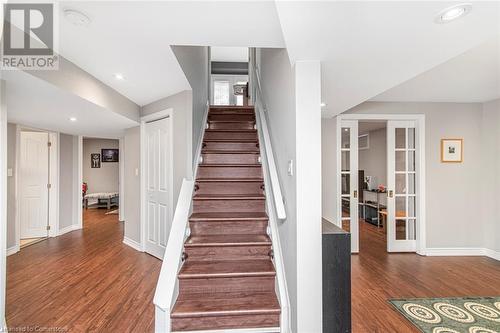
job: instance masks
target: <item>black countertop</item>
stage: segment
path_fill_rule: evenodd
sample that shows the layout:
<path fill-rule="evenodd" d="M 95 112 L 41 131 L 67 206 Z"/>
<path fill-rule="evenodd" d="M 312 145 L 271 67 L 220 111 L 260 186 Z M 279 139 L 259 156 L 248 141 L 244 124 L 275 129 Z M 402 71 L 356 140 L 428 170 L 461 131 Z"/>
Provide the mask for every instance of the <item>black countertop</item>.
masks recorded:
<path fill-rule="evenodd" d="M 347 234 L 350 232 L 345 231 L 334 224 L 325 219 L 322 219 L 322 234 Z"/>

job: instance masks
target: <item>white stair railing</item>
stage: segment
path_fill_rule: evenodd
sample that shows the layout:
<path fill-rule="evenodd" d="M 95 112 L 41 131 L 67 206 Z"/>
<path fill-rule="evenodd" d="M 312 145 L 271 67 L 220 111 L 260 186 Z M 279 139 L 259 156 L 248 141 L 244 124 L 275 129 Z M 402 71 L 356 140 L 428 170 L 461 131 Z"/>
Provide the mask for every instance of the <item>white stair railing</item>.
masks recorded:
<path fill-rule="evenodd" d="M 260 78 L 253 62 L 251 60 L 250 67 L 251 81 L 255 87 L 252 99 L 254 103 L 260 145 L 260 153 L 263 172 L 264 176 L 265 194 L 267 198 L 273 198 L 273 200 L 266 200 L 266 206 L 269 219 L 269 225 L 268 232 L 272 242 L 274 257 L 273 259 L 276 271 L 276 280 L 278 297 L 281 309 L 280 327 L 281 333 L 286 333 L 291 332 L 290 305 L 285 274 L 285 270 L 281 248 L 277 220 L 286 220 L 286 211 L 278 176 L 266 117 L 265 108 L 260 83 Z"/>

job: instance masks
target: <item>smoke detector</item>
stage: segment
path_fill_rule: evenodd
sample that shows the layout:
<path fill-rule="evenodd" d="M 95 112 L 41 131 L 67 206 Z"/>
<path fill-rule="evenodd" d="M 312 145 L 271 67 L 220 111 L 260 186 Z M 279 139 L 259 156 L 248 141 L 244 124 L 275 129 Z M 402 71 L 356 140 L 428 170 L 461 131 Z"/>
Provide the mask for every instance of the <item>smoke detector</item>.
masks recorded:
<path fill-rule="evenodd" d="M 69 8 L 67 8 L 63 10 L 64 17 L 71 23 L 76 26 L 82 26 L 86 27 L 90 24 L 91 20 L 88 16 L 81 12 L 77 10 Z"/>

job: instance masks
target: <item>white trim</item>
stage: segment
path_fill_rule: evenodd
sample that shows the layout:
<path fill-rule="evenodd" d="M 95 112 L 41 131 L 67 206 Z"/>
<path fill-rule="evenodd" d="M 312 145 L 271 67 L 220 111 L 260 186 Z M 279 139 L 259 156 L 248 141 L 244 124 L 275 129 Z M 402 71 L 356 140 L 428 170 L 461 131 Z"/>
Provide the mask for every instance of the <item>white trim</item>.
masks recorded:
<path fill-rule="evenodd" d="M 73 225 L 73 224 L 59 230 L 58 235 L 59 236 L 60 236 L 67 233 L 73 231 L 82 229 L 77 225 Z"/>
<path fill-rule="evenodd" d="M 417 213 L 418 212 L 417 218 L 419 222 L 417 224 L 417 248 L 416 253 L 422 255 L 426 255 L 426 181 L 425 183 L 426 175 L 425 162 L 426 156 L 425 147 L 425 114 L 368 114 L 345 113 L 339 115 L 336 117 L 337 121 L 337 142 L 336 150 L 340 145 L 341 136 L 340 129 L 340 120 L 387 120 L 411 120 L 415 121 L 417 126 L 418 140 L 419 147 L 418 162 L 419 177 L 417 183 L 419 194 Z M 340 163 L 339 156 L 340 152 L 337 152 L 337 170 L 340 175 Z M 337 198 L 339 198 L 341 194 L 340 184 L 337 184 Z M 339 217 L 339 210 L 340 200 L 337 200 L 337 222 Z"/>
<path fill-rule="evenodd" d="M 5 100 L 5 81 L 0 79 L 0 312 L 1 324 L 5 329 L 6 325 L 5 317 L 6 309 L 5 305 L 6 287 L 6 265 L 7 223 L 7 143 L 7 108 Z"/>
<path fill-rule="evenodd" d="M 496 260 L 500 260 L 500 252 L 485 248 L 461 247 L 457 247 L 453 248 L 427 248 L 426 253 L 427 256 L 485 256 Z"/>
<path fill-rule="evenodd" d="M 9 256 L 14 254 L 20 251 L 20 247 L 16 245 L 15 245 L 11 247 L 6 249 L 6 256 Z"/>
<path fill-rule="evenodd" d="M 132 248 L 140 252 L 144 252 L 142 247 L 140 243 L 133 240 L 125 236 L 124 235 L 123 243 Z"/>
<path fill-rule="evenodd" d="M 487 257 L 500 261 L 500 252 L 490 249 L 485 248 L 484 251 L 484 253 Z"/>
<path fill-rule="evenodd" d="M 173 142 L 173 131 L 174 113 L 173 108 L 169 108 L 141 117 L 140 122 L 140 167 L 141 171 L 140 176 L 140 218 L 141 242 L 140 240 L 141 251 L 145 252 L 146 238 L 146 172 L 147 174 L 146 165 L 146 141 L 145 139 L 146 123 L 168 117 L 170 118 L 169 125 L 169 143 L 170 147 L 169 166 L 169 173 L 168 177 L 169 181 L 169 213 L 170 223 L 173 223 L 174 210 L 173 195 L 173 158 L 174 154 L 173 151 L 174 147 Z"/>
<path fill-rule="evenodd" d="M 51 187 L 48 197 L 49 207 L 49 217 L 48 224 L 50 227 L 48 234 L 49 237 L 54 237 L 58 236 L 59 224 L 59 199 L 60 159 L 60 135 L 59 133 L 33 127 L 16 124 L 16 144 L 15 151 L 16 169 L 14 177 L 15 189 L 15 236 L 16 246 L 20 247 L 20 216 L 19 212 L 20 208 L 20 182 L 19 178 L 20 162 L 20 135 L 21 131 L 30 131 L 47 133 L 49 142 L 51 142 L 51 146 L 49 149 L 49 175 Z"/>
<path fill-rule="evenodd" d="M 252 328 L 234 329 L 230 329 L 208 330 L 186 331 L 174 331 L 171 333 L 226 333 L 279 333 L 280 331 L 280 327 L 271 327 L 269 328 Z"/>
<path fill-rule="evenodd" d="M 59 197 L 60 191 L 59 187 L 60 177 L 60 134 L 58 133 L 49 132 L 49 142 L 51 142 L 51 146 L 49 147 L 50 155 L 49 171 L 51 187 L 49 191 L 49 224 L 50 228 L 49 233 L 49 237 L 55 237 L 59 235 L 59 222 L 60 218 L 59 213 Z"/>
<path fill-rule="evenodd" d="M 76 198 L 77 198 L 76 203 L 76 221 L 72 224 L 75 224 L 79 229 L 83 228 L 83 206 L 82 208 L 83 200 L 83 194 L 82 190 L 83 178 L 83 136 L 78 136 L 77 141 L 77 149 L 76 153 L 77 159 L 77 171 L 75 176 L 76 178 L 76 189 L 77 193 Z"/>
<path fill-rule="evenodd" d="M 124 139 L 123 137 L 119 139 L 119 152 L 120 156 L 119 157 L 119 201 L 118 218 L 121 222 L 125 221 L 125 211 L 124 207 L 125 189 L 125 182 L 124 163 L 125 159 L 124 158 L 124 151 L 125 153 L 124 144 Z"/>

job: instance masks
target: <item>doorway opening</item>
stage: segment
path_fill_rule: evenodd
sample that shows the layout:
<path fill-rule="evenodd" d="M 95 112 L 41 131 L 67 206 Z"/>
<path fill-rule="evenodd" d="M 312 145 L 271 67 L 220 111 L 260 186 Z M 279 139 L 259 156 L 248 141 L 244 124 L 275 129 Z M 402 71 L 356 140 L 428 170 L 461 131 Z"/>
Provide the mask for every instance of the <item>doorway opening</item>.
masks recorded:
<path fill-rule="evenodd" d="M 249 97 L 248 90 L 248 67 L 249 55 L 248 48 L 242 47 L 210 47 L 210 101 L 211 105 L 224 106 L 247 106 Z"/>
<path fill-rule="evenodd" d="M 425 135 L 425 119 L 423 115 L 395 115 L 345 114 L 337 117 L 337 158 L 338 162 L 337 189 L 338 196 L 337 209 L 337 225 L 351 233 L 352 252 L 357 253 L 360 249 L 360 238 L 366 241 L 377 239 L 387 252 L 415 252 L 420 253 L 425 250 Z"/>
<path fill-rule="evenodd" d="M 120 189 L 121 178 L 120 157 L 120 143 L 118 139 L 110 139 L 85 137 L 82 141 L 82 204 L 83 211 L 82 218 L 84 228 L 89 219 L 97 219 L 102 218 L 107 215 L 116 215 L 116 222 L 119 222 L 119 213 L 121 192 Z"/>

